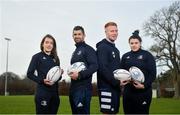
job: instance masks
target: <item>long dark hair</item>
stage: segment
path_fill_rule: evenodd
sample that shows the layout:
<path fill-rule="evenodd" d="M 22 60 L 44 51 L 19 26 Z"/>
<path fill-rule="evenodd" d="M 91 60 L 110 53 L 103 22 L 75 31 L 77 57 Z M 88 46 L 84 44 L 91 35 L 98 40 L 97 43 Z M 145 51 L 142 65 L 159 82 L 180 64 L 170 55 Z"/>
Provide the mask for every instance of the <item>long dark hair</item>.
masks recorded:
<path fill-rule="evenodd" d="M 55 60 L 55 62 L 59 65 L 60 65 L 60 61 L 58 55 L 57 54 L 56 43 L 55 39 L 52 35 L 48 34 L 44 36 L 41 42 L 40 47 L 41 51 L 44 52 L 44 49 L 43 44 L 46 38 L 49 38 L 53 40 L 53 48 L 51 52 L 51 54 Z"/>

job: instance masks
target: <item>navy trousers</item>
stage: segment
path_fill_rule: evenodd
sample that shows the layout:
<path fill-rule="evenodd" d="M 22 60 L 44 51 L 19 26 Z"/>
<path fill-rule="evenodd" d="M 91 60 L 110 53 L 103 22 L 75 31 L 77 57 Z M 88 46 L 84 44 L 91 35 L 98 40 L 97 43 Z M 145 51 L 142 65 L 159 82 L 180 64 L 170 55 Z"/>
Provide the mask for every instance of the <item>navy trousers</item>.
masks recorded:
<path fill-rule="evenodd" d="M 90 104 L 92 93 L 92 89 L 88 88 L 78 88 L 80 89 L 76 89 L 70 90 L 69 100 L 70 102 L 72 113 L 73 114 L 90 114 Z"/>
<path fill-rule="evenodd" d="M 125 91 L 123 95 L 123 103 L 124 113 L 127 114 L 149 114 L 149 111 L 152 98 L 152 90 L 148 90 L 150 91 L 141 92 L 137 92 Z"/>
<path fill-rule="evenodd" d="M 50 92 L 42 89 L 38 89 L 35 96 L 36 112 L 36 114 L 57 114 L 60 102 L 60 101 L 59 97 L 58 92 Z"/>

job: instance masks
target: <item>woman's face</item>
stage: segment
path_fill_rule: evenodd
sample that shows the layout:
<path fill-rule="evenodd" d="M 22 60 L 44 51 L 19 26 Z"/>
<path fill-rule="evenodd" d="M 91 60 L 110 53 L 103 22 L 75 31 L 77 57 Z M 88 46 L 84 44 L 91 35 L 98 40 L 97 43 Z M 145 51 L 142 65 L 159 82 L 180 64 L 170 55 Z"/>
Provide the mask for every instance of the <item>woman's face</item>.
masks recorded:
<path fill-rule="evenodd" d="M 46 53 L 51 53 L 51 52 L 53 48 L 53 40 L 52 39 L 47 37 L 48 38 L 45 38 L 43 45 L 43 51 Z"/>
<path fill-rule="evenodd" d="M 134 38 L 131 38 L 129 42 L 130 47 L 132 51 L 138 51 L 141 47 L 141 43 L 138 39 Z"/>

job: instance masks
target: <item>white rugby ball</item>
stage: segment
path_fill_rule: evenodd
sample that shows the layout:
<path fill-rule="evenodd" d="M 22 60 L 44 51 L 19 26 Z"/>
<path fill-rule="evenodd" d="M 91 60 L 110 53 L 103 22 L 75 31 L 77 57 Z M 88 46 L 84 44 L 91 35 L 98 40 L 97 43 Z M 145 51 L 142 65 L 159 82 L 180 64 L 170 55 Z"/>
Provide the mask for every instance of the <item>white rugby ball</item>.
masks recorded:
<path fill-rule="evenodd" d="M 48 72 L 46 76 L 46 79 L 50 80 L 53 84 L 54 83 L 61 77 L 61 72 L 62 74 L 61 68 L 59 66 L 55 66 L 51 68 Z"/>
<path fill-rule="evenodd" d="M 129 69 L 129 71 L 133 80 L 143 83 L 145 79 L 144 76 L 143 72 L 137 67 L 133 66 Z"/>
<path fill-rule="evenodd" d="M 131 79 L 130 74 L 127 70 L 123 69 L 118 69 L 114 71 L 113 72 L 115 79 L 124 81 L 125 80 L 130 80 Z"/>
<path fill-rule="evenodd" d="M 76 62 L 72 64 L 67 70 L 67 74 L 69 75 L 70 73 L 75 71 L 78 72 L 86 70 L 86 67 L 84 62 Z"/>

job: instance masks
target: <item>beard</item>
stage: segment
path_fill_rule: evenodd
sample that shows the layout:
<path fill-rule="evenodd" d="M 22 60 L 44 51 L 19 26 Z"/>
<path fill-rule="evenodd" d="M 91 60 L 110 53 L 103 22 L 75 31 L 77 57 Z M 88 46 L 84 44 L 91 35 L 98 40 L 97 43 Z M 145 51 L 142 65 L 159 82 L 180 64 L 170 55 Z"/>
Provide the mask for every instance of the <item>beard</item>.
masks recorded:
<path fill-rule="evenodd" d="M 83 42 L 83 39 L 81 38 L 74 38 L 74 40 L 76 43 Z"/>

